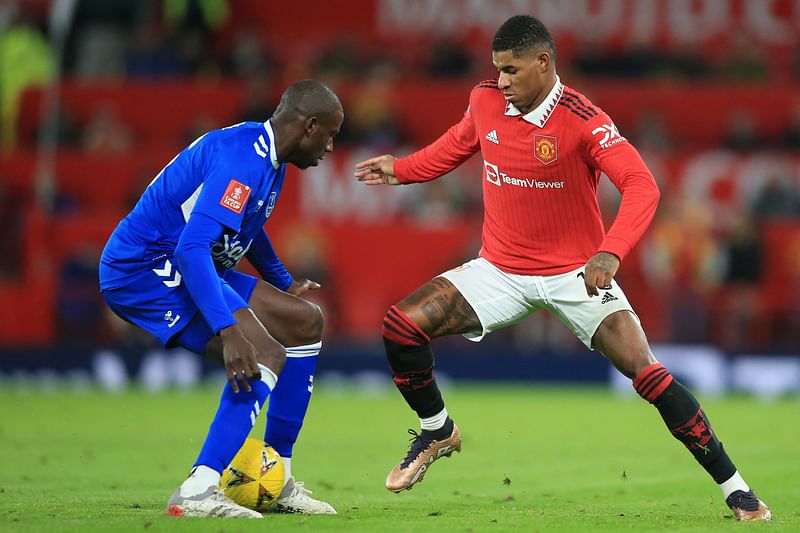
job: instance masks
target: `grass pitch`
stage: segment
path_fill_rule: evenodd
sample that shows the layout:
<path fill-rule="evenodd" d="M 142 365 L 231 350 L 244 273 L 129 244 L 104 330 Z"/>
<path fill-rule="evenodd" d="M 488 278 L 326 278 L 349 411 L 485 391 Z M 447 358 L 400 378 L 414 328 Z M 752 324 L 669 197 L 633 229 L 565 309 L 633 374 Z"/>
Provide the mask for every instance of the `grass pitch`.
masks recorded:
<path fill-rule="evenodd" d="M 445 392 L 448 408 L 463 431 L 463 452 L 435 463 L 425 480 L 411 491 L 395 496 L 382 487 L 389 468 L 403 457 L 408 445 L 406 429 L 418 425 L 397 391 L 373 394 L 327 389 L 319 384 L 293 460 L 294 474 L 339 511 L 337 516 L 269 515 L 261 522 L 214 519 L 177 519 L 163 516 L 164 502 L 186 474 L 195 457 L 217 402 L 219 387 L 204 387 L 188 392 L 149 393 L 133 391 L 120 394 L 11 388 L 0 389 L 0 531 L 226 531 L 280 530 L 393 532 L 398 531 L 651 531 L 800 531 L 800 400 L 796 397 L 768 403 L 740 396 L 702 402 L 739 469 L 774 512 L 772 523 L 735 523 L 717 488 L 681 445 L 668 434 L 655 409 L 637 398 L 619 398 L 598 389 L 564 389 L 535 386 L 457 386 Z M 263 435 L 263 416 L 253 435 Z"/>

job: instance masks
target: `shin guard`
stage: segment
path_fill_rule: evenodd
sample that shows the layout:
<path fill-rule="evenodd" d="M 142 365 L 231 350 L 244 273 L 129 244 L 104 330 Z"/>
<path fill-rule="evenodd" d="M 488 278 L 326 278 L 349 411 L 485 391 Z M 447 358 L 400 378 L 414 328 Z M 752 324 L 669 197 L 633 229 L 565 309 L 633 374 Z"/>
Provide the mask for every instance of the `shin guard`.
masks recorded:
<path fill-rule="evenodd" d="M 716 435 L 706 415 L 695 398 L 682 384 L 675 380 L 669 371 L 659 363 L 654 363 L 643 370 L 632 382 L 637 393 L 657 408 L 668 428 L 676 439 L 683 443 L 696 459 L 709 473 L 717 483 L 723 483 L 737 471 Z"/>
<path fill-rule="evenodd" d="M 430 337 L 426 334 L 407 315 L 392 305 L 385 318 L 382 331 L 385 349 L 392 371 L 394 382 L 410 407 L 422 418 L 427 418 L 435 415 L 444 409 L 444 403 L 435 380 L 433 355 L 430 346 Z"/>

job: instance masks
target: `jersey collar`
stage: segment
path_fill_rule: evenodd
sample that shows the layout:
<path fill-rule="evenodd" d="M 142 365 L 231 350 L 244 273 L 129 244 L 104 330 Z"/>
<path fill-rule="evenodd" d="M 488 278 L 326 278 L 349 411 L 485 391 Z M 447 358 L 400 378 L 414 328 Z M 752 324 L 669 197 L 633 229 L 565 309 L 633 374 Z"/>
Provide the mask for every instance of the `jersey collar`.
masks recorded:
<path fill-rule="evenodd" d="M 557 104 L 560 99 L 564 89 L 564 85 L 560 82 L 560 78 L 556 74 L 556 82 L 545 99 L 534 109 L 528 113 L 522 116 L 523 119 L 541 128 L 543 128 L 549 118 L 552 114 Z M 505 112 L 505 116 L 519 116 L 523 113 L 512 104 L 508 102 Z"/>
<path fill-rule="evenodd" d="M 277 170 L 280 165 L 277 159 L 277 148 L 275 142 L 274 133 L 271 125 L 271 121 L 267 120 L 263 124 L 269 138 L 271 150 L 270 148 L 269 153 L 270 158 L 273 168 Z"/>

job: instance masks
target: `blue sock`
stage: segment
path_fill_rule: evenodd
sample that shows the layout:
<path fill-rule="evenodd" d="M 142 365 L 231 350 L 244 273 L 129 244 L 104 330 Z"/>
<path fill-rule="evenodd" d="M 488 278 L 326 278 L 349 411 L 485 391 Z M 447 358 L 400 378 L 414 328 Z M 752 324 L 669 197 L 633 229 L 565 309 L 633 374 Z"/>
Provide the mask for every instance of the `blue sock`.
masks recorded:
<path fill-rule="evenodd" d="M 229 382 L 224 388 L 216 414 L 211 424 L 205 441 L 194 466 L 205 465 L 221 473 L 227 467 L 246 439 L 255 423 L 257 417 L 263 406 L 270 391 L 266 383 L 260 380 L 253 380 L 249 382 L 253 391 L 247 392 L 241 388 L 238 394 L 234 393 Z"/>
<path fill-rule="evenodd" d="M 268 443 L 283 457 L 290 458 L 292 454 L 293 447 L 302 426 L 311 397 L 313 386 L 313 376 L 321 346 L 321 342 L 311 345 L 286 348 L 287 359 L 279 380 L 270 398 L 264 440 Z"/>

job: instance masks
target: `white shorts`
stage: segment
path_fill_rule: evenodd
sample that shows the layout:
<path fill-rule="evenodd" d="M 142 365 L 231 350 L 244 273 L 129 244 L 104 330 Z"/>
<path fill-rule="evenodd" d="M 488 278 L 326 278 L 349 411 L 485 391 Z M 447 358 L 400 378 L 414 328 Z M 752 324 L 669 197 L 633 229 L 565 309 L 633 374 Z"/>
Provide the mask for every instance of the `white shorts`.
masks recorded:
<path fill-rule="evenodd" d="M 629 311 L 639 321 L 620 286 L 613 279 L 609 290 L 598 289 L 600 295 L 591 297 L 587 294 L 582 275 L 583 267 L 561 274 L 547 276 L 521 275 L 505 273 L 483 258 L 477 258 L 440 275 L 454 285 L 472 307 L 480 320 L 482 330 L 463 334 L 467 339 L 479 342 L 486 334 L 518 322 L 540 309 L 548 310 L 557 317 L 590 349 L 592 337 L 603 320 L 608 316 L 618 311 Z"/>

